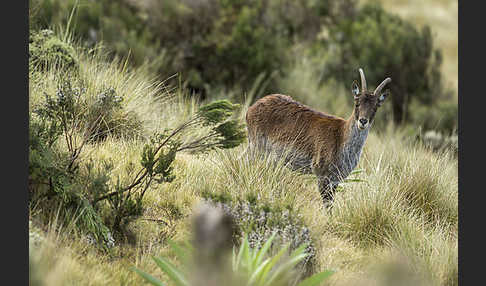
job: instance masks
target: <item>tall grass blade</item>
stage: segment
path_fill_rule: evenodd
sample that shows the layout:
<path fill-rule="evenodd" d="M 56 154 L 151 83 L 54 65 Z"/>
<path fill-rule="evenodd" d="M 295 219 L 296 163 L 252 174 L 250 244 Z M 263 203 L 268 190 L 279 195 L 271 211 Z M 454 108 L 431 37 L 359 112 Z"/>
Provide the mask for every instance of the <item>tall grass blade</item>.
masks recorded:
<path fill-rule="evenodd" d="M 236 264 L 234 268 L 235 271 L 240 268 L 241 262 L 242 257 L 244 252 L 247 251 L 248 251 L 248 242 L 246 236 L 245 237 L 238 253 L 238 255 L 236 260 Z"/>
<path fill-rule="evenodd" d="M 259 280 L 258 279 L 257 285 L 263 285 L 264 281 L 265 282 L 269 272 L 276 264 L 280 259 L 282 256 L 288 249 L 290 245 L 291 244 L 287 244 L 278 252 L 276 256 L 273 257 L 270 261 L 264 268 Z"/>
<path fill-rule="evenodd" d="M 182 264 L 186 264 L 189 262 L 190 256 L 190 255 L 187 250 L 170 240 L 168 240 L 168 243 L 171 247 L 175 253 L 178 258 L 184 263 Z"/>
<path fill-rule="evenodd" d="M 129 269 L 135 272 L 145 279 L 148 282 L 153 285 L 158 286 L 166 286 L 161 281 L 149 274 L 145 272 L 134 267 L 132 267 Z"/>
<path fill-rule="evenodd" d="M 156 258 L 158 257 L 153 257 L 153 259 L 160 268 L 174 281 L 176 285 L 181 286 L 189 286 L 187 279 L 185 278 L 183 273 L 178 270 L 175 266 L 163 258 L 162 257 Z"/>
<path fill-rule="evenodd" d="M 257 253 L 256 259 L 254 261 L 254 268 L 256 268 L 261 262 L 264 256 L 267 252 L 274 238 L 275 238 L 276 233 L 275 231 L 272 235 L 265 243 L 262 247 Z"/>
<path fill-rule="evenodd" d="M 286 274 L 298 263 L 304 259 L 307 255 L 306 253 L 302 253 L 290 259 L 278 267 L 272 274 L 268 280 L 262 285 L 267 286 L 272 285 L 272 283 Z"/>
<path fill-rule="evenodd" d="M 331 270 L 327 270 L 319 273 L 317 273 L 307 278 L 298 284 L 297 286 L 314 286 L 321 285 L 321 283 L 333 274 L 335 273 L 335 272 Z"/>
<path fill-rule="evenodd" d="M 266 265 L 270 262 L 270 258 L 268 258 L 262 263 L 258 266 L 252 274 L 248 282 L 248 285 L 252 285 L 257 281 L 261 279 L 261 275 L 263 275 L 263 270 L 264 270 Z"/>

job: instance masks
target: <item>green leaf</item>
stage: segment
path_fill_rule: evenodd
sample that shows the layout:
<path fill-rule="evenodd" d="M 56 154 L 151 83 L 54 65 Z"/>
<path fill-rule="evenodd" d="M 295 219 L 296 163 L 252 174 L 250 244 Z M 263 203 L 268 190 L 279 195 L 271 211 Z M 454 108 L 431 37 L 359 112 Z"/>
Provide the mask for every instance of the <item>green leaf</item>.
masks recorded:
<path fill-rule="evenodd" d="M 152 257 L 153 259 L 159 267 L 162 270 L 179 286 L 187 286 L 189 285 L 186 278 L 183 273 L 178 270 L 175 266 L 165 259 L 161 257 L 157 258 L 158 257 Z"/>
<path fill-rule="evenodd" d="M 219 144 L 221 148 L 233 148 L 237 146 L 243 142 L 246 138 L 246 134 L 244 130 L 244 125 L 240 124 L 237 120 L 231 120 L 223 123 L 215 127 L 214 129 L 219 135 L 223 137 Z"/>
<path fill-rule="evenodd" d="M 246 244 L 248 246 L 243 249 L 243 258 L 245 262 L 245 266 L 247 267 L 248 272 L 251 272 L 251 266 L 252 266 L 250 249 L 248 241 L 246 239 Z"/>
<path fill-rule="evenodd" d="M 146 168 L 149 174 L 152 174 L 153 170 L 153 167 L 155 163 L 154 158 L 155 156 L 153 148 L 150 145 L 146 144 L 143 149 L 142 155 L 141 164 L 144 168 Z"/>
<path fill-rule="evenodd" d="M 254 264 L 254 268 L 258 266 L 261 262 L 264 256 L 267 252 L 272 242 L 276 235 L 276 232 L 274 232 L 270 238 L 269 238 L 258 252 L 255 261 L 254 259 L 255 266 Z"/>
<path fill-rule="evenodd" d="M 129 269 L 135 272 L 145 279 L 148 282 L 153 285 L 158 286 L 165 286 L 161 281 L 149 274 L 145 272 L 134 267 L 132 267 Z"/>
<path fill-rule="evenodd" d="M 242 244 L 240 247 L 236 261 L 236 265 L 235 263 L 234 268 L 235 271 L 239 270 L 241 263 L 241 261 L 243 254 L 249 246 L 248 245 L 248 241 L 245 234 L 245 236 L 243 240 Z"/>
<path fill-rule="evenodd" d="M 265 283 L 266 278 L 269 272 L 276 264 L 280 259 L 285 252 L 286 252 L 290 245 L 288 244 L 286 244 L 277 254 L 277 255 L 273 257 L 270 261 L 264 268 L 259 280 L 258 281 L 257 285 L 263 285 L 263 283 Z"/>
<path fill-rule="evenodd" d="M 335 272 L 331 270 L 327 270 L 319 273 L 317 273 L 307 278 L 298 284 L 298 286 L 315 286 L 319 285 L 325 280 L 333 274 L 335 273 Z"/>
<path fill-rule="evenodd" d="M 353 175 L 361 173 L 365 170 L 362 169 L 357 169 L 353 170 L 350 174 L 351 175 Z"/>
<path fill-rule="evenodd" d="M 236 109 L 238 105 L 233 105 L 230 101 L 226 100 L 219 100 L 212 102 L 201 107 L 200 106 L 198 113 L 203 119 L 207 125 L 212 124 L 217 124 L 225 120 L 232 115 L 234 110 Z"/>
<path fill-rule="evenodd" d="M 179 259 L 185 264 L 189 262 L 189 258 L 190 254 L 189 254 L 187 249 L 185 249 L 177 244 L 170 240 L 167 241 Z"/>
<path fill-rule="evenodd" d="M 262 285 L 266 286 L 273 285 L 271 284 L 283 275 L 287 273 L 298 263 L 304 259 L 307 255 L 306 253 L 301 253 L 293 257 L 281 265 L 275 270 L 267 281 Z"/>
<path fill-rule="evenodd" d="M 261 278 L 261 274 L 262 276 L 264 272 L 262 271 L 264 270 L 266 265 L 270 262 L 270 258 L 268 258 L 256 268 L 251 275 L 251 276 L 248 282 L 248 285 L 253 285 L 254 282 L 260 280 Z"/>

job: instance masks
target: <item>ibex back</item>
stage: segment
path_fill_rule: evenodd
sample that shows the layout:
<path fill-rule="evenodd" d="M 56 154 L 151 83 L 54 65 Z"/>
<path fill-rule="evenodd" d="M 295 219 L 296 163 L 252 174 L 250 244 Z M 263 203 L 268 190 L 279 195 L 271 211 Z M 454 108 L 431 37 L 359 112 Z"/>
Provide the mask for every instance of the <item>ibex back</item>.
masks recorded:
<path fill-rule="evenodd" d="M 352 172 L 358 163 L 369 129 L 373 122 L 376 111 L 389 93 L 381 92 L 383 87 L 392 80 L 388 77 L 372 92 L 368 91 L 363 71 L 360 67 L 361 89 L 355 80 L 352 85 L 352 93 L 354 97 L 354 108 L 350 117 L 346 120 L 342 118 L 320 112 L 295 101 L 289 96 L 278 94 L 267 95 L 254 103 L 248 110 L 246 116 L 250 149 L 258 148 L 268 152 L 274 152 L 279 155 L 284 155 L 293 169 L 297 169 L 305 173 L 314 173 L 317 177 L 319 190 L 325 203 L 332 200 L 337 185 Z"/>

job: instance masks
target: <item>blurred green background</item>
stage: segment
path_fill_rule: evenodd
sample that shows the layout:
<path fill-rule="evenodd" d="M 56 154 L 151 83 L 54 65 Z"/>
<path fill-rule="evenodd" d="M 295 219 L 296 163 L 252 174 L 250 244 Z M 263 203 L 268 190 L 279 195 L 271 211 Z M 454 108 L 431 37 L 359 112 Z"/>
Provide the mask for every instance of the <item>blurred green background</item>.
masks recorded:
<path fill-rule="evenodd" d="M 393 122 L 393 126 L 404 126 L 413 130 L 434 130 L 445 135 L 455 134 L 457 130 L 457 1 L 436 0 L 432 1 L 304 0 L 300 1 L 284 0 L 147 0 L 91 1 L 61 0 L 29 0 L 30 31 L 45 29 L 68 30 L 89 49 L 102 43 L 110 52 L 111 57 L 127 58 L 131 66 L 145 65 L 162 80 L 174 85 L 183 84 L 194 96 L 204 100 L 226 98 L 239 102 L 256 99 L 270 93 L 284 93 L 319 110 L 348 118 L 351 111 L 352 101 L 350 90 L 353 79 L 359 79 L 358 68 L 364 68 L 369 90 L 389 76 L 393 81 L 388 86 L 391 92 L 389 100 L 378 114 L 374 125 L 384 126 Z"/>

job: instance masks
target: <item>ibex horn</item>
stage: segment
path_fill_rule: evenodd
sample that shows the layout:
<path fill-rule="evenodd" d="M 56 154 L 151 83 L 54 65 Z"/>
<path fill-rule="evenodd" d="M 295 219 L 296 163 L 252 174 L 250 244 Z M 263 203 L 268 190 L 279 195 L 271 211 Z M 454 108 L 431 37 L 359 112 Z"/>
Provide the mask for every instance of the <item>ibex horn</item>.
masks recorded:
<path fill-rule="evenodd" d="M 391 82 L 391 78 L 387 77 L 389 78 L 387 78 L 377 86 L 373 94 L 377 95 L 378 94 L 379 94 L 381 90 L 384 86 L 390 82 Z"/>
<path fill-rule="evenodd" d="M 361 82 L 362 90 L 364 93 L 367 89 L 366 81 L 364 73 L 362 69 L 363 68 L 359 68 L 359 72 L 361 77 Z"/>

